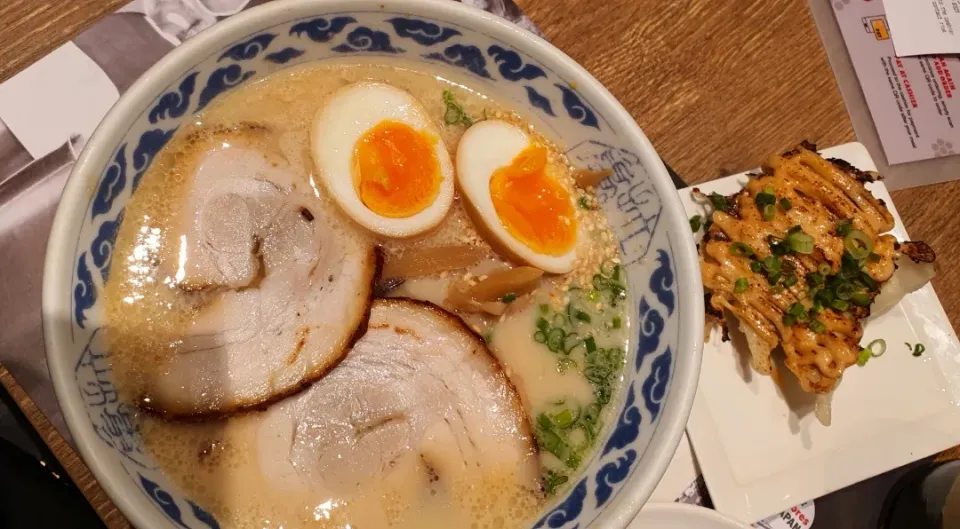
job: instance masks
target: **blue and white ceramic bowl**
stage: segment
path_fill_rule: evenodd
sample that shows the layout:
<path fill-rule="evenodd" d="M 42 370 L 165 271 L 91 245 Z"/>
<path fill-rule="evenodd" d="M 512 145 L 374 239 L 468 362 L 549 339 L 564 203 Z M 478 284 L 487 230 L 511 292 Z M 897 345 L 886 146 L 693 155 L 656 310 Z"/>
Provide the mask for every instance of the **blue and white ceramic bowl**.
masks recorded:
<path fill-rule="evenodd" d="M 143 448 L 129 405 L 117 399 L 109 357 L 98 339 L 101 295 L 111 269 L 112 247 L 125 206 L 153 158 L 185 120 L 230 88 L 302 62 L 359 57 L 388 61 L 398 58 L 430 64 L 454 75 L 466 75 L 485 90 L 505 100 L 565 146 L 577 167 L 614 169 L 597 193 L 620 242 L 636 304 L 632 309 L 635 322 L 623 388 L 615 402 L 620 411 L 582 475 L 533 522 L 533 528 L 625 527 L 650 495 L 671 460 L 690 411 L 698 379 L 703 322 L 702 288 L 688 222 L 663 164 L 649 142 L 624 108 L 580 66 L 546 42 L 490 14 L 446 0 L 291 0 L 267 4 L 224 21 L 182 45 L 152 68 L 120 99 L 85 147 L 63 194 L 48 247 L 43 288 L 43 317 L 48 365 L 64 415 L 82 455 L 110 497 L 138 528 L 208 529 L 221 527 L 210 513 L 177 490 Z"/>

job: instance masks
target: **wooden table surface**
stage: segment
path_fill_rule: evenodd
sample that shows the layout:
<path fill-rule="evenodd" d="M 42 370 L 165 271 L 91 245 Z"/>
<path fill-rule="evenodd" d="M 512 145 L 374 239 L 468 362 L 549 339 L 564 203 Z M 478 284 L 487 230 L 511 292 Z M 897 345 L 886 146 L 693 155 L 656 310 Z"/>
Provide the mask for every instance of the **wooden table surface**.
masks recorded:
<path fill-rule="evenodd" d="M 661 154 L 689 183 L 699 182 L 757 167 L 771 153 L 781 151 L 806 138 L 824 147 L 856 140 L 853 130 L 805 1 L 775 2 L 764 0 L 662 2 L 658 0 L 517 0 L 520 5 L 551 41 L 599 79 L 629 110 Z M 0 11 L 0 83 L 129 0 L 3 0 Z M 945 264 L 960 261 L 960 245 L 949 243 L 960 198 L 960 180 L 949 183 L 895 192 L 893 197 L 911 237 L 929 242 L 938 252 L 942 271 L 933 283 L 954 326 L 960 323 L 960 275 L 950 274 Z M 110 527 L 129 527 L 96 484 L 86 467 L 4 369 L 0 368 L 0 381 L 9 389 L 59 459 Z"/>

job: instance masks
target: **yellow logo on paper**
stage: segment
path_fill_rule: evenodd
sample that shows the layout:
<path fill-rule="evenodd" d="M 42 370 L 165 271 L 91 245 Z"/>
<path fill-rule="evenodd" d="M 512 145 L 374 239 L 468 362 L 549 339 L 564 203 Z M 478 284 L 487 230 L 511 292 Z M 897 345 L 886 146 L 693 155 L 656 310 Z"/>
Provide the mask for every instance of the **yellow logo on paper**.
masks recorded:
<path fill-rule="evenodd" d="M 871 20 L 871 25 L 874 35 L 877 40 L 886 40 L 890 38 L 889 32 L 884 19 L 882 18 L 879 18 Z"/>

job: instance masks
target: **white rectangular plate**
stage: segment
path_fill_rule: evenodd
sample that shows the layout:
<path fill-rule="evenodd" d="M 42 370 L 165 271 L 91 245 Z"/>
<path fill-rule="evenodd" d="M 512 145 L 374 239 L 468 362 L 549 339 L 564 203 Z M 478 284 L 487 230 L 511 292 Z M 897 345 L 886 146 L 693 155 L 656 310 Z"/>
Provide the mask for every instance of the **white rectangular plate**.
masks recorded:
<path fill-rule="evenodd" d="M 930 283 L 902 300 L 898 306 L 866 322 L 863 345 L 882 337 L 888 346 L 884 356 L 871 359 L 864 367 L 853 366 L 847 370 L 832 400 L 832 426 L 823 427 L 812 414 L 813 398 L 800 390 L 792 375 L 783 369 L 784 391 L 777 387 L 772 379 L 751 371 L 748 356 L 741 356 L 729 342 L 721 342 L 719 331 L 714 331 L 705 345 L 699 386 L 687 430 L 716 510 L 751 523 L 810 499 L 818 497 L 960 443 L 960 343 Z M 823 150 L 823 156 L 844 159 L 862 170 L 875 170 L 875 166 L 863 144 L 853 143 Z M 703 192 L 736 193 L 747 181 L 746 172 L 698 186 Z M 909 240 L 886 188 L 879 182 L 867 186 L 875 196 L 885 201 L 897 221 L 892 233 L 900 240 Z M 693 199 L 690 190 L 680 190 L 681 199 L 689 215 L 705 212 Z M 905 344 L 923 343 L 927 349 L 921 357 L 913 357 Z"/>

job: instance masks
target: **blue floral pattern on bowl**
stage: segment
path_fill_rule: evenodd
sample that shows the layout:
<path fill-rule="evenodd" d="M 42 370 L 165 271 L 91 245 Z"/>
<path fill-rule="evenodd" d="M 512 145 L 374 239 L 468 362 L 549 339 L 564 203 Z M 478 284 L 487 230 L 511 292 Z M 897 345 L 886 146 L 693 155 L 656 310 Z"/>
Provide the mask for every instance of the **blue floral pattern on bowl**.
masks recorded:
<path fill-rule="evenodd" d="M 255 33 L 214 52 L 185 72 L 134 119 L 100 176 L 78 232 L 71 297 L 71 334 L 76 353 L 75 385 L 98 439 L 112 451 L 131 481 L 175 527 L 193 529 L 220 528 L 213 515 L 183 496 L 146 453 L 127 404 L 118 399 L 101 330 L 100 295 L 109 276 L 113 245 L 129 199 L 151 161 L 186 119 L 228 90 L 281 69 L 311 61 L 337 60 L 349 55 L 426 63 L 451 75 L 467 76 L 471 81 L 509 103 L 570 148 L 567 153 L 572 165 L 595 170 L 612 168 L 614 173 L 596 191 L 619 240 L 636 305 L 629 311 L 635 335 L 631 340 L 622 392 L 614 399 L 616 424 L 611 424 L 594 457 L 585 463 L 583 473 L 553 500 L 552 507 L 533 523 L 533 527 L 568 528 L 588 526 L 616 496 L 637 467 L 656 427 L 663 403 L 669 394 L 680 339 L 678 277 L 671 240 L 684 234 L 670 234 L 660 221 L 664 205 L 639 157 L 596 107 L 579 92 L 576 86 L 530 56 L 493 37 L 449 21 L 380 10 L 348 12 L 291 20 Z"/>

